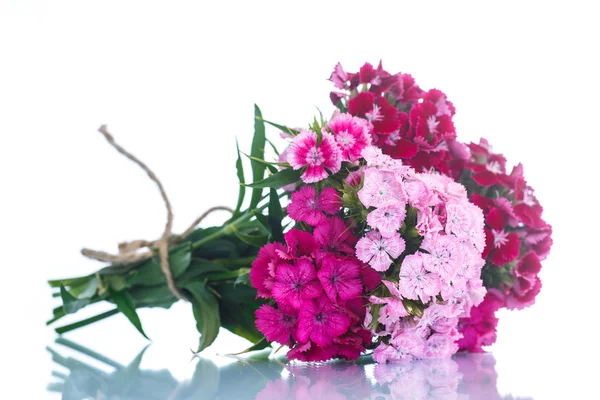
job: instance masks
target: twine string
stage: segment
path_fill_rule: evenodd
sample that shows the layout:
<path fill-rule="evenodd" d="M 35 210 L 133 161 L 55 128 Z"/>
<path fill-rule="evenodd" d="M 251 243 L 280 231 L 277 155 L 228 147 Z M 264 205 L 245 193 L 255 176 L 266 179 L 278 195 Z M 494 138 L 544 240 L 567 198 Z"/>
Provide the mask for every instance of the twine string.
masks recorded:
<path fill-rule="evenodd" d="M 161 271 L 164 275 L 168 287 L 175 297 L 182 300 L 189 301 L 176 286 L 172 272 L 169 265 L 168 256 L 169 247 L 179 242 L 189 235 L 205 218 L 213 212 L 221 210 L 233 213 L 231 208 L 223 206 L 218 206 L 208 209 L 199 217 L 180 235 L 172 235 L 172 227 L 174 217 L 170 201 L 162 184 L 154 172 L 144 163 L 117 143 L 107 129 L 106 125 L 102 125 L 99 130 L 111 146 L 124 156 L 139 166 L 157 186 L 167 210 L 167 219 L 163 233 L 159 239 L 152 241 L 140 240 L 118 243 L 119 254 L 115 254 L 84 248 L 80 252 L 88 258 L 117 265 L 126 265 L 149 259 L 158 251 Z"/>

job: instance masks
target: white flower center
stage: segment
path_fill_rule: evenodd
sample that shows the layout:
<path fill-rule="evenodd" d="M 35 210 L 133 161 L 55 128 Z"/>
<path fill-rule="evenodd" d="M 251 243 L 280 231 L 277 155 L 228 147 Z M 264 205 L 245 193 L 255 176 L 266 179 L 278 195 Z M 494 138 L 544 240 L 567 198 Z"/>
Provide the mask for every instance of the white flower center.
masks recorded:
<path fill-rule="evenodd" d="M 501 166 L 499 162 L 495 161 L 493 161 L 491 162 L 486 164 L 486 169 L 491 172 L 495 174 L 501 174 L 502 172 Z"/>
<path fill-rule="evenodd" d="M 436 116 L 430 116 L 429 118 L 428 116 L 427 122 L 428 128 L 430 133 L 435 134 L 433 133 L 437 133 L 437 127 L 439 123 L 437 120 Z"/>
<path fill-rule="evenodd" d="M 383 117 L 380 113 L 380 107 L 376 105 L 374 105 L 372 111 L 365 114 L 366 117 L 369 122 L 378 121 L 383 119 Z"/>
<path fill-rule="evenodd" d="M 306 160 L 308 164 L 315 165 L 320 165 L 324 160 L 324 159 L 320 151 L 320 150 L 315 147 L 314 147 L 309 150 L 309 151 L 306 157 Z"/>
<path fill-rule="evenodd" d="M 498 248 L 504 245 L 508 242 L 508 233 L 503 231 L 492 230 L 492 231 L 494 238 L 494 248 Z"/>
<path fill-rule="evenodd" d="M 346 131 L 342 131 L 337 135 L 336 139 L 338 143 L 339 144 L 343 147 L 344 147 L 348 148 L 353 146 L 355 142 L 355 138 L 349 134 L 350 133 Z"/>

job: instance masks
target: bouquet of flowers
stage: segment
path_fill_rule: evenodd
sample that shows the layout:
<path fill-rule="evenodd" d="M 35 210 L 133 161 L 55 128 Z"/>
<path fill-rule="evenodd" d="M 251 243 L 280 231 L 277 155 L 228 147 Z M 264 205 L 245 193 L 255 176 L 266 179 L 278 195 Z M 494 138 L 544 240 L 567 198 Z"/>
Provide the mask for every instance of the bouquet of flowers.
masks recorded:
<path fill-rule="evenodd" d="M 422 91 L 410 75 L 389 73 L 366 63 L 357 74 L 346 73 L 338 63 L 331 77 L 336 89 L 330 96 L 337 109 L 330 118 L 317 118 L 305 128 L 294 129 L 262 119 L 261 111 L 255 107 L 255 132 L 250 155 L 253 183 L 247 185 L 240 150 L 236 164 L 241 189 L 233 216 L 221 226 L 206 229 L 196 228 L 204 215 L 180 236 L 171 233 L 173 214 L 162 184 L 148 167 L 116 143 L 104 127 L 100 130 L 114 147 L 145 170 L 158 187 L 167 207 L 167 225 L 159 240 L 121 243 L 117 255 L 83 249 L 84 255 L 112 264 L 85 277 L 51 281 L 64 304 L 54 310 L 53 322 L 92 303 L 107 301 L 116 305 L 112 311 L 56 329 L 60 334 L 121 312 L 145 335 L 136 307 L 168 307 L 178 300 L 191 301 L 200 337 L 199 352 L 213 342 L 221 326 L 256 343 L 249 350 L 261 349 L 273 342 L 289 346 L 288 359 L 323 361 L 333 358 L 356 359 L 368 349 L 374 349 L 373 358 L 379 362 L 448 357 L 460 349 L 478 351 L 495 340 L 496 310 L 501 307 L 521 308 L 531 304 L 542 286 L 537 275 L 551 244 L 551 227 L 541 218 L 542 208 L 525 182 L 520 164 L 507 175 L 504 156 L 493 153 L 484 138 L 478 145 L 459 143 L 452 119 L 456 109 L 440 90 Z M 265 136 L 265 123 L 276 127 L 290 144 L 281 153 Z M 265 146 L 271 145 L 278 158 L 267 161 Z M 243 207 L 247 188 L 253 190 L 247 207 Z"/>

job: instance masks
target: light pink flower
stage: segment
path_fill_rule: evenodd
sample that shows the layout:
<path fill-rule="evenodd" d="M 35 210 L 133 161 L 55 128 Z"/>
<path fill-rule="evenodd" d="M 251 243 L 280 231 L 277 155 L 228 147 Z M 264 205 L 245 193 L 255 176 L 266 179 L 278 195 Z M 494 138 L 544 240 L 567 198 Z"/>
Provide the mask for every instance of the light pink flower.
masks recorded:
<path fill-rule="evenodd" d="M 331 187 L 326 187 L 316 197 L 316 192 L 314 188 L 310 186 L 305 186 L 292 194 L 291 202 L 287 208 L 288 214 L 294 221 L 305 222 L 311 226 L 315 226 L 326 220 L 326 214 L 335 214 L 341 209 L 341 198 L 337 190 Z"/>
<path fill-rule="evenodd" d="M 378 231 L 370 231 L 362 238 L 358 242 L 356 246 L 356 255 L 358 259 L 369 264 L 374 269 L 378 271 L 386 271 L 392 263 L 394 259 L 398 258 L 405 249 L 405 241 L 398 234 L 384 238 Z"/>
<path fill-rule="evenodd" d="M 332 135 L 326 132 L 322 133 L 322 142 L 317 147 L 317 133 L 305 130 L 295 137 L 288 151 L 287 159 L 291 166 L 296 170 L 306 167 L 306 169 L 301 176 L 302 180 L 306 183 L 315 183 L 327 178 L 330 173 L 337 173 L 341 167 L 342 156 L 341 151 Z"/>
<path fill-rule="evenodd" d="M 326 294 L 331 301 L 335 303 L 338 299 L 347 300 L 360 296 L 362 292 L 362 285 L 359 277 L 360 273 L 360 267 L 357 262 L 350 260 L 340 259 L 333 256 L 326 256 L 323 260 L 318 274 L 318 278 Z"/>
<path fill-rule="evenodd" d="M 448 358 L 458 350 L 458 345 L 454 342 L 453 338 L 448 335 L 436 333 L 430 336 L 425 343 L 424 354 L 426 358 Z"/>
<path fill-rule="evenodd" d="M 441 278 L 448 282 L 452 280 L 463 260 L 462 251 L 460 243 L 456 237 L 449 235 L 439 235 L 435 238 L 426 237 L 423 241 L 421 248 L 427 251 L 430 254 L 424 253 L 423 256 L 424 266 L 426 270 L 439 274 Z"/>
<path fill-rule="evenodd" d="M 296 265 L 286 264 L 282 264 L 278 266 L 274 284 L 272 290 L 274 299 L 280 304 L 287 304 L 298 310 L 304 304 L 306 299 L 318 297 L 322 292 L 313 263 L 309 260 L 303 258 L 296 260 Z"/>
<path fill-rule="evenodd" d="M 374 360 L 379 363 L 385 363 L 388 361 L 392 363 L 401 362 L 410 362 L 413 358 L 413 353 L 417 350 L 419 345 L 416 340 L 406 339 L 408 338 L 402 338 L 396 346 L 390 346 L 382 343 L 374 350 L 373 355 Z"/>
<path fill-rule="evenodd" d="M 372 206 L 377 207 L 381 207 L 389 204 L 404 203 L 406 198 L 403 189 L 397 181 L 393 173 L 381 171 L 373 168 L 364 169 L 363 188 L 358 192 L 358 196 L 362 204 L 367 208 Z"/>
<path fill-rule="evenodd" d="M 422 302 L 427 303 L 430 299 L 438 294 L 441 288 L 441 283 L 438 275 L 426 271 L 424 264 L 424 259 L 422 253 L 415 254 L 406 256 L 402 263 L 400 271 L 399 290 L 401 295 L 408 299 L 416 300 L 420 298 Z"/>
<path fill-rule="evenodd" d="M 446 205 L 446 221 L 445 232 L 448 234 L 453 234 L 462 239 L 468 237 L 468 233 L 472 226 L 471 214 L 465 206 L 466 202 L 454 200 L 450 200 Z"/>
<path fill-rule="evenodd" d="M 392 204 L 378 208 L 367 215 L 367 222 L 371 228 L 376 229 L 385 237 L 396 234 L 396 232 L 401 226 L 406 214 L 406 207 L 401 203 L 397 204 Z"/>
<path fill-rule="evenodd" d="M 342 151 L 343 160 L 350 161 L 354 161 L 360 158 L 362 150 L 371 144 L 371 137 L 369 133 L 369 127 L 367 121 L 361 118 L 351 116 L 350 114 L 340 114 L 335 116 L 328 124 L 329 129 L 332 131 L 335 139 Z"/>

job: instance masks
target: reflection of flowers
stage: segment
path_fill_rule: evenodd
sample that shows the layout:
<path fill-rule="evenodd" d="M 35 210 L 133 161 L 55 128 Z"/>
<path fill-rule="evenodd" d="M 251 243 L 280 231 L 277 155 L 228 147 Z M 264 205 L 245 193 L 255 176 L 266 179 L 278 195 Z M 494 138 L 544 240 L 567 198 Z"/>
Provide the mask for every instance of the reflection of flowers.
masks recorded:
<path fill-rule="evenodd" d="M 270 381 L 258 394 L 255 400 L 279 400 L 288 399 L 303 400 L 324 399 L 328 400 L 357 399 L 384 400 L 415 399 L 483 399 L 488 400 L 513 399 L 514 397 L 502 397 L 496 389 L 497 376 L 494 357 L 490 354 L 460 354 L 450 359 L 439 359 L 417 360 L 412 362 L 369 365 L 359 365 L 343 363 L 321 364 L 294 364 L 286 366 L 289 376 Z M 370 378 L 371 371 L 374 379 Z"/>
<path fill-rule="evenodd" d="M 360 364 L 344 362 L 322 363 L 288 363 L 282 375 L 283 365 L 273 360 L 247 359 L 218 367 L 210 360 L 198 358 L 192 379 L 180 382 L 166 369 L 158 371 L 139 368 L 144 352 L 126 366 L 60 337 L 56 342 L 91 358 L 111 368 L 112 372 L 106 372 L 73 358 L 66 358 L 50 348 L 54 362 L 68 371 L 52 373 L 61 381 L 49 384 L 49 390 L 61 393 L 64 400 L 110 399 L 128 400 L 138 399 L 175 400 L 216 399 L 294 400 L 340 400 L 351 399 L 388 400 L 411 399 L 463 399 L 508 400 L 516 397 L 501 397 L 496 388 L 497 376 L 493 354 L 459 354 L 450 359 L 416 360 L 412 362 L 383 364 Z"/>

